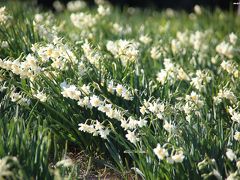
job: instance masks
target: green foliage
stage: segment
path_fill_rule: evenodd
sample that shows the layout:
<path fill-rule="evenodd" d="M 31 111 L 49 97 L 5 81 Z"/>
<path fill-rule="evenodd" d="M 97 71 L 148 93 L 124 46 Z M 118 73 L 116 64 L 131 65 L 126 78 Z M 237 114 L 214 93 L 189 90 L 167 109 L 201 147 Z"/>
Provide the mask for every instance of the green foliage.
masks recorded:
<path fill-rule="evenodd" d="M 139 179 L 204 179 L 233 177 L 238 178 L 240 166 L 239 153 L 240 146 L 237 134 L 240 130 L 239 95 L 239 48 L 240 22 L 233 12 L 223 12 L 217 9 L 213 13 L 205 9 L 196 10 L 190 14 L 168 10 L 160 12 L 127 8 L 122 11 L 105 3 L 95 8 L 82 7 L 80 14 L 70 12 L 71 8 L 55 13 L 39 11 L 29 4 L 22 3 L 15 6 L 7 2 L 7 21 L 0 24 L 0 135 L 0 168 L 5 170 L 0 173 L 0 177 L 12 179 L 47 179 L 60 178 L 77 179 L 81 170 L 70 159 L 65 159 L 67 149 L 75 148 L 86 151 L 90 156 L 87 170 L 90 169 L 91 159 L 96 153 L 103 153 L 105 158 L 104 165 L 112 169 L 126 179 L 132 178 Z M 111 158 L 111 163 L 107 162 Z M 24 10 L 28 7 L 29 11 Z"/>

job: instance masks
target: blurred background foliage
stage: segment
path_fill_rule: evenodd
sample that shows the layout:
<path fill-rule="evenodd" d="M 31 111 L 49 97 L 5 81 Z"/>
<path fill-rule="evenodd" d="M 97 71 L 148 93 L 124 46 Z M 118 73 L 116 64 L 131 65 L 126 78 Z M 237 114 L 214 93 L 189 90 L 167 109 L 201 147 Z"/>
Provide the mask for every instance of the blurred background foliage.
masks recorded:
<path fill-rule="evenodd" d="M 198 4 L 202 6 L 209 7 L 207 8 L 213 9 L 217 7 L 226 10 L 233 9 L 237 10 L 237 5 L 233 4 L 239 1 L 237 0 L 176 0 L 148 0 L 107 0 L 114 5 L 120 6 L 122 7 L 127 6 L 138 7 L 142 8 L 149 7 L 157 9 L 163 9 L 167 8 L 178 9 L 183 9 L 189 11 L 193 9 L 194 5 Z M 1 0 L 4 1 L 18 1 L 22 2 L 27 1 L 32 2 L 44 7 L 48 8 L 52 8 L 52 3 L 53 5 L 54 0 Z M 87 0 L 85 1 L 89 3 L 89 5 L 93 5 L 94 4 L 94 0 Z M 65 4 L 70 1 L 68 0 L 58 0 L 61 2 Z"/>

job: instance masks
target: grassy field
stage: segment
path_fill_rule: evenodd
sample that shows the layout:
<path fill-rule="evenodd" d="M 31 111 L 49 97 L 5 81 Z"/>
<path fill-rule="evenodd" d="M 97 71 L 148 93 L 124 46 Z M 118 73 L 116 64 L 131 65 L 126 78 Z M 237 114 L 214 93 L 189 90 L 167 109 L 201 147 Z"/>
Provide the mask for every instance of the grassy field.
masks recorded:
<path fill-rule="evenodd" d="M 240 20 L 234 11 L 224 12 L 216 8 L 213 12 L 196 5 L 191 14 L 183 11 L 145 9 L 127 8 L 119 9 L 102 0 L 98 0 L 95 7 L 88 7 L 83 1 L 69 2 L 65 8 L 60 2 L 54 2 L 55 12 L 43 10 L 30 3 L 5 2 L 0 4 L 0 135 L 0 179 L 89 179 L 93 178 L 162 180 L 163 179 L 217 179 L 240 180 L 240 67 Z"/>

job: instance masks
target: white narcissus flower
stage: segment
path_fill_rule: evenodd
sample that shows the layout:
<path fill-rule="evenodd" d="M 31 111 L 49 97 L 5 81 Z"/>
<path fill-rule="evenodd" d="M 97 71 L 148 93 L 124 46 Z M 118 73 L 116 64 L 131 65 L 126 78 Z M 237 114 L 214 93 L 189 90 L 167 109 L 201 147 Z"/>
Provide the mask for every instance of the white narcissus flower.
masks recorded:
<path fill-rule="evenodd" d="M 137 142 L 138 140 L 139 142 L 139 138 L 135 135 L 134 131 L 132 131 L 128 130 L 126 136 L 126 137 L 131 143 L 136 144 Z"/>
<path fill-rule="evenodd" d="M 194 11 L 197 15 L 201 15 L 202 13 L 201 7 L 199 5 L 195 5 L 194 7 Z"/>
<path fill-rule="evenodd" d="M 131 116 L 128 118 L 128 128 L 131 129 L 136 129 L 138 124 L 138 121 Z"/>
<path fill-rule="evenodd" d="M 87 13 L 79 12 L 81 13 L 72 13 L 70 16 L 70 18 L 74 26 L 80 29 L 87 29 L 93 27 L 97 22 L 96 17 L 92 15 Z"/>
<path fill-rule="evenodd" d="M 147 121 L 143 118 L 140 118 L 139 122 L 138 120 L 138 125 L 140 128 L 146 126 L 147 125 Z"/>
<path fill-rule="evenodd" d="M 238 180 L 239 179 L 236 174 L 237 173 L 230 173 L 230 175 L 225 179 L 228 180 Z"/>
<path fill-rule="evenodd" d="M 96 130 L 100 130 L 104 128 L 104 127 L 97 119 L 94 125 Z"/>
<path fill-rule="evenodd" d="M 79 123 L 78 126 L 79 126 L 79 130 L 83 132 L 85 132 L 92 133 L 92 134 L 96 132 L 96 131 L 93 125 L 89 125 L 84 123 Z"/>
<path fill-rule="evenodd" d="M 77 87 L 74 85 L 69 85 L 71 86 L 66 86 L 64 87 L 63 85 L 63 89 L 61 93 L 63 96 L 64 97 L 76 100 L 79 100 L 81 93 L 78 89 L 77 91 Z"/>
<path fill-rule="evenodd" d="M 98 107 L 99 112 L 100 111 L 106 113 L 110 112 L 112 109 L 112 104 L 105 104 Z"/>
<path fill-rule="evenodd" d="M 60 12 L 64 10 L 64 6 L 60 1 L 56 0 L 53 2 L 53 5 L 54 9 L 58 12 Z"/>
<path fill-rule="evenodd" d="M 9 46 L 8 42 L 6 41 L 2 41 L 1 46 L 1 48 L 8 48 Z"/>
<path fill-rule="evenodd" d="M 147 44 L 151 43 L 152 40 L 149 36 L 145 35 L 141 35 L 139 39 L 140 41 L 141 42 L 145 44 Z"/>
<path fill-rule="evenodd" d="M 218 94 L 217 97 L 217 98 L 222 99 L 224 98 L 230 100 L 232 104 L 233 103 L 236 103 L 237 99 L 233 92 L 232 91 L 228 89 L 223 89 L 225 90 L 220 89 Z"/>
<path fill-rule="evenodd" d="M 232 149 L 227 149 L 226 155 L 229 160 L 232 161 L 236 159 L 237 158 L 235 153 L 234 153 Z"/>
<path fill-rule="evenodd" d="M 225 56 L 229 58 L 233 58 L 233 54 L 234 50 L 232 45 L 224 41 L 222 42 L 216 46 L 216 51 L 220 54 Z"/>
<path fill-rule="evenodd" d="M 168 75 L 167 71 L 163 69 L 157 74 L 157 81 L 159 82 L 163 85 L 167 79 Z"/>
<path fill-rule="evenodd" d="M 234 139 L 237 141 L 240 141 L 240 132 L 236 131 L 234 135 Z"/>
<path fill-rule="evenodd" d="M 26 60 L 22 62 L 19 61 L 19 58 L 13 61 L 7 60 L 2 61 L 0 58 L 0 67 L 4 69 L 12 71 L 15 74 L 19 75 L 21 79 L 28 78 L 32 81 L 33 81 L 35 76 L 41 71 L 41 69 L 36 63 L 36 58 L 33 56 L 28 55 L 26 58 Z"/>
<path fill-rule="evenodd" d="M 234 67 L 231 62 L 232 61 L 222 61 L 222 63 L 220 64 L 222 68 L 228 72 L 228 73 L 232 73 L 233 69 L 234 71 Z"/>
<path fill-rule="evenodd" d="M 42 22 L 44 19 L 43 15 L 41 14 L 35 14 L 34 19 L 35 22 L 38 23 Z"/>
<path fill-rule="evenodd" d="M 115 89 L 114 90 L 114 86 L 113 81 L 110 81 L 108 84 L 107 90 L 111 93 L 113 94 Z"/>
<path fill-rule="evenodd" d="M 23 68 L 21 68 L 21 64 L 18 60 L 14 60 L 16 61 L 13 61 L 11 67 L 11 71 L 15 74 L 19 75 L 23 74 Z"/>
<path fill-rule="evenodd" d="M 132 100 L 134 98 L 132 97 L 130 92 L 126 90 L 126 92 L 125 90 L 122 94 L 123 99 L 128 100 Z"/>
<path fill-rule="evenodd" d="M 124 119 L 122 120 L 121 121 L 121 127 L 125 130 L 129 129 L 128 128 L 128 122 Z"/>
<path fill-rule="evenodd" d="M 231 119 L 236 122 L 240 123 L 240 113 L 234 112 L 233 113 Z"/>
<path fill-rule="evenodd" d="M 169 124 L 166 120 L 163 126 L 164 129 L 170 133 L 171 132 L 174 130 L 175 126 L 170 123 Z"/>
<path fill-rule="evenodd" d="M 64 159 L 62 160 L 57 162 L 56 165 L 58 167 L 62 166 L 67 167 L 73 166 L 74 164 L 72 160 L 73 159 Z"/>
<path fill-rule="evenodd" d="M 82 100 L 81 97 L 78 102 L 78 105 L 82 107 L 86 106 L 90 108 L 92 107 L 89 101 L 89 97 L 85 96 Z"/>
<path fill-rule="evenodd" d="M 238 77 L 239 72 L 238 69 L 238 65 L 232 61 L 228 60 L 229 61 L 222 61 L 221 65 L 222 69 L 228 72 L 230 74 L 235 76 L 233 77 Z"/>
<path fill-rule="evenodd" d="M 179 52 L 180 52 L 181 48 L 181 44 L 178 40 L 174 39 L 172 39 L 171 44 L 171 48 L 173 53 L 175 54 Z"/>
<path fill-rule="evenodd" d="M 110 14 L 111 12 L 111 11 L 110 7 L 101 5 L 99 5 L 97 10 L 99 15 L 104 16 L 106 16 Z"/>
<path fill-rule="evenodd" d="M 129 25 L 127 25 L 124 27 L 121 25 L 117 23 L 112 23 L 112 28 L 111 29 L 112 33 L 117 34 L 126 34 L 124 35 L 131 33 L 132 31 L 132 27 Z"/>
<path fill-rule="evenodd" d="M 21 94 L 19 93 L 12 92 L 10 95 L 10 97 L 12 102 L 16 102 L 23 98 Z"/>
<path fill-rule="evenodd" d="M 203 40 L 206 38 L 205 35 L 206 37 L 205 33 L 198 31 L 196 31 L 196 32 L 190 35 L 190 39 L 189 40 L 191 45 L 193 46 L 194 50 L 201 51 L 205 51 L 203 50 L 207 49 L 207 46 L 203 44 L 205 44 Z M 201 56 L 201 53 L 200 54 Z"/>
<path fill-rule="evenodd" d="M 186 101 L 188 101 L 192 102 L 200 108 L 201 107 L 205 104 L 204 103 L 200 98 L 200 94 L 199 96 L 196 92 L 192 91 L 190 95 L 186 95 L 186 99 L 185 97 Z"/>
<path fill-rule="evenodd" d="M 83 62 L 79 62 L 78 67 L 78 71 L 80 76 L 84 74 L 85 73 L 87 69 L 84 63 Z"/>
<path fill-rule="evenodd" d="M 124 113 L 120 110 L 118 109 L 114 109 L 114 116 L 113 117 L 118 120 L 121 121 L 123 119 L 123 115 Z"/>
<path fill-rule="evenodd" d="M 188 82 L 189 78 L 185 71 L 181 68 L 179 69 L 178 69 L 177 73 L 178 73 L 177 77 L 179 78 L 177 79 L 183 80 L 187 80 Z"/>
<path fill-rule="evenodd" d="M 145 106 L 141 106 L 140 109 L 141 114 L 144 115 L 147 111 L 147 110 Z"/>
<path fill-rule="evenodd" d="M 81 88 L 82 91 L 87 95 L 91 94 L 90 93 L 90 87 L 91 86 L 87 85 L 84 84 Z"/>
<path fill-rule="evenodd" d="M 114 119 L 114 114 L 115 112 L 113 108 L 109 108 L 108 111 L 105 112 L 108 117 L 112 119 L 113 117 Z"/>
<path fill-rule="evenodd" d="M 156 148 L 153 149 L 153 150 L 155 154 L 156 156 L 157 154 L 158 159 L 161 160 L 162 160 L 166 157 L 168 157 L 168 152 L 164 147 L 163 149 L 159 143 L 158 143 Z"/>
<path fill-rule="evenodd" d="M 179 152 L 175 153 L 176 154 L 172 156 L 173 161 L 177 163 L 180 163 L 184 160 L 185 156 L 183 155 L 183 151 L 177 151 Z"/>
<path fill-rule="evenodd" d="M 205 72 L 201 70 L 197 70 L 196 73 L 196 77 L 192 78 L 191 83 L 190 81 L 191 85 L 193 85 L 196 89 L 200 90 L 204 88 L 206 84 L 206 83 L 210 82 L 211 78 L 208 74 L 208 72 Z"/>
<path fill-rule="evenodd" d="M 126 90 L 122 85 L 118 84 L 115 89 L 117 94 L 117 95 L 121 96 L 124 91 L 126 91 Z"/>
<path fill-rule="evenodd" d="M 67 9 L 72 12 L 78 11 L 85 8 L 87 4 L 85 3 L 87 2 L 80 0 L 76 0 L 78 1 L 71 1 L 67 3 Z"/>
<path fill-rule="evenodd" d="M 101 138 L 106 139 L 107 139 L 108 134 L 109 136 L 110 131 L 107 127 L 106 129 L 101 129 L 100 128 L 99 133 L 101 137 Z"/>
<path fill-rule="evenodd" d="M 124 66 L 125 66 L 129 63 L 127 62 L 136 62 L 137 58 L 139 54 L 139 49 L 138 51 L 139 45 L 140 44 L 134 41 L 123 40 L 121 39 L 114 42 L 115 41 L 108 41 L 106 45 L 107 50 L 113 54 L 115 58 L 120 58 L 121 61 Z"/>
<path fill-rule="evenodd" d="M 6 10 L 6 7 L 0 7 L 0 24 L 2 24 L 6 23 L 6 22 L 8 18 Z"/>
<path fill-rule="evenodd" d="M 98 96 L 94 95 L 91 97 L 90 98 L 90 103 L 93 107 L 97 107 L 101 106 L 102 102 Z"/>
<path fill-rule="evenodd" d="M 240 161 L 239 159 L 236 163 L 237 168 L 240 169 Z"/>
<path fill-rule="evenodd" d="M 89 40 L 85 40 L 84 44 L 81 46 L 84 52 L 84 55 L 89 62 L 94 65 L 98 68 L 99 68 L 99 64 L 100 60 L 102 57 L 101 52 L 98 50 L 93 48 L 88 41 Z"/>
<path fill-rule="evenodd" d="M 185 43 L 189 43 L 189 37 L 187 32 L 182 32 L 178 31 L 176 35 L 177 35 L 177 39 L 183 44 Z"/>
<path fill-rule="evenodd" d="M 220 97 L 216 96 L 214 98 L 213 96 L 213 101 L 215 105 L 217 105 L 221 103 L 222 101 L 222 99 Z"/>
<path fill-rule="evenodd" d="M 156 60 L 160 58 L 161 57 L 161 53 L 159 49 L 160 48 L 155 46 L 153 47 L 152 47 L 150 51 L 151 57 L 153 60 Z"/>
<path fill-rule="evenodd" d="M 231 42 L 234 46 L 236 44 L 238 37 L 236 36 L 237 35 L 232 32 L 233 33 L 229 34 L 229 38 L 230 44 Z"/>
<path fill-rule="evenodd" d="M 164 61 L 164 63 L 163 63 L 165 67 L 165 70 L 169 73 L 174 71 L 175 69 L 174 65 L 175 66 L 172 62 L 171 59 L 167 58 L 165 58 Z"/>
<path fill-rule="evenodd" d="M 32 96 L 36 97 L 38 99 L 42 102 L 46 102 L 47 98 L 46 94 L 42 92 L 37 91 L 37 93 Z"/>
<path fill-rule="evenodd" d="M 108 85 L 108 91 L 112 93 L 114 92 L 114 90 L 116 91 L 117 95 L 121 97 L 126 100 L 132 100 L 133 98 L 131 93 L 129 92 L 131 91 L 126 90 L 128 89 L 123 86 L 124 85 L 118 84 L 114 89 L 113 85 L 112 81 L 111 84 Z"/>

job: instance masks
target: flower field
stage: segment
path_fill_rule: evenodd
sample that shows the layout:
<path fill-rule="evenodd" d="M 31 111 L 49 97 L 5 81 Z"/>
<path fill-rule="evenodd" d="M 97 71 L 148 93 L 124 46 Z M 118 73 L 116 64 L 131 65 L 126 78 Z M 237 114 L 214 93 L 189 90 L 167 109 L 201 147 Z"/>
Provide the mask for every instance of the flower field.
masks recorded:
<path fill-rule="evenodd" d="M 174 179 L 178 180 L 197 179 L 240 180 L 240 20 L 234 11 L 225 12 L 218 9 L 212 11 L 196 5 L 191 13 L 169 9 L 163 10 L 128 8 L 119 9 L 102 0 L 96 0 L 95 5 L 90 7 L 84 1 L 72 1 L 65 6 L 58 1 L 54 1 L 55 12 L 38 8 L 33 4 L 12 2 L 0 3 L 0 171 L 0 179 L 142 179 L 151 180 Z"/>

